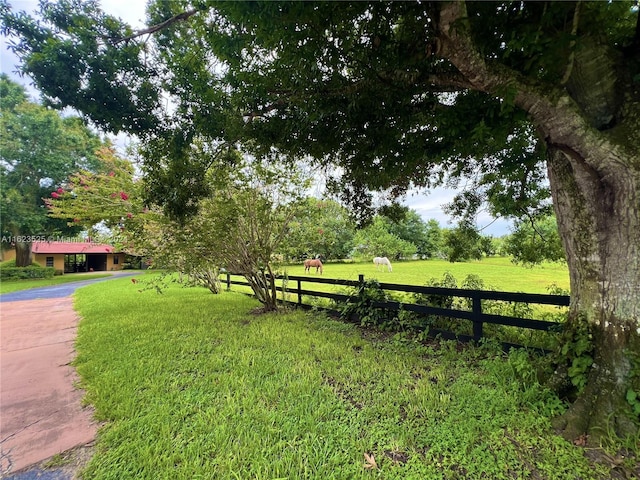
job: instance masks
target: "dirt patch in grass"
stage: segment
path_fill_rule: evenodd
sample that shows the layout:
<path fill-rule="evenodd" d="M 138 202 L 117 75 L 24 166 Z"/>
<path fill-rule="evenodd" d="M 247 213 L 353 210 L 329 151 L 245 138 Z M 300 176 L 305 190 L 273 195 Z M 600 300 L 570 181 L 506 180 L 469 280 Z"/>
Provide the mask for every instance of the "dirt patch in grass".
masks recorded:
<path fill-rule="evenodd" d="M 80 473 L 85 467 L 94 454 L 94 443 L 83 446 L 77 447 L 54 456 L 27 469 L 15 474 L 16 480 L 23 478 L 43 478 L 59 480 L 76 480 L 81 478 Z M 9 480 L 15 476 L 8 476 Z"/>
<path fill-rule="evenodd" d="M 610 470 L 612 480 L 640 479 L 640 459 L 635 456 L 633 452 L 625 451 L 620 451 L 614 457 L 601 448 L 585 448 L 585 455 L 593 463 L 598 463 L 606 465 Z"/>

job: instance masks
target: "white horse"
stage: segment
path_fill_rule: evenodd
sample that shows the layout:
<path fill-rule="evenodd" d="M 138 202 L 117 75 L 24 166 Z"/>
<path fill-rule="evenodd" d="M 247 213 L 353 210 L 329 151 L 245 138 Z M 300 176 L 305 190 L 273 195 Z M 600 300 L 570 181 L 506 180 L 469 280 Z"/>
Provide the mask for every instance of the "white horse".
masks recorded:
<path fill-rule="evenodd" d="M 384 269 L 385 264 L 386 265 L 389 272 L 391 272 L 392 268 L 391 263 L 387 257 L 376 257 L 372 260 L 377 270 L 381 265 Z"/>

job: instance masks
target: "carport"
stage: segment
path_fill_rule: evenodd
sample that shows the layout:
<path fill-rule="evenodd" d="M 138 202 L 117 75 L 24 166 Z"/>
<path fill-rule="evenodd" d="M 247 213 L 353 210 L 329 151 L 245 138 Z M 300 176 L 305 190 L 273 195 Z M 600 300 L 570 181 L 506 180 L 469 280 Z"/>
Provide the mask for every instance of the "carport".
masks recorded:
<path fill-rule="evenodd" d="M 116 250 L 114 246 L 106 244 L 90 242 L 34 242 L 32 248 L 34 262 L 46 267 L 52 267 L 64 273 L 99 271 L 114 271 L 121 270 L 124 266 L 125 254 Z"/>

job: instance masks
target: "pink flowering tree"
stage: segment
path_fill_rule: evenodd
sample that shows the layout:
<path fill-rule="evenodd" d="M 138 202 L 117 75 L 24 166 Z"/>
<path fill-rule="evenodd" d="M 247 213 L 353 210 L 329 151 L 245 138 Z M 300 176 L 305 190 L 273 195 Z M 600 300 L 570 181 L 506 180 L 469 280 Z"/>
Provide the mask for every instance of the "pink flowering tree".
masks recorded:
<path fill-rule="evenodd" d="M 143 216 L 149 211 L 143 207 L 142 194 L 142 183 L 136 179 L 132 163 L 117 156 L 113 148 L 102 147 L 96 153 L 101 165 L 98 172 L 83 170 L 73 173 L 63 185 L 50 192 L 50 196 L 44 200 L 51 218 L 65 219 L 68 225 L 79 226 L 89 230 L 99 223 L 111 229 L 111 239 L 126 251 L 134 252 L 136 240 L 139 240 L 145 220 Z"/>

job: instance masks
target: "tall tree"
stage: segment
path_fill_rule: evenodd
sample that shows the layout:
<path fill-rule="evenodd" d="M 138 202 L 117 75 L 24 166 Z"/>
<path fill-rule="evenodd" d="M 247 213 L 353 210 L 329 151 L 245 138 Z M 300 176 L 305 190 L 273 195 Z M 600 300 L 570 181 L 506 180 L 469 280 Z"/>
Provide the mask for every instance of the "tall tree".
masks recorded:
<path fill-rule="evenodd" d="M 157 135 L 172 130 L 175 157 L 166 167 L 180 174 L 185 151 L 196 132 L 212 138 L 251 138 L 256 151 L 307 154 L 321 164 L 339 165 L 344 173 L 346 190 L 358 211 L 365 211 L 367 188 L 391 189 L 398 195 L 413 185 L 427 186 L 465 174 L 484 187 L 497 212 L 532 214 L 549 189 L 570 271 L 572 301 L 567 330 L 592 334 L 594 362 L 586 386 L 565 416 L 568 438 L 589 432 L 594 443 L 607 430 L 623 435 L 639 430 L 630 403 L 640 391 L 636 353 L 640 348 L 640 178 L 639 109 L 640 30 L 635 2 L 310 2 L 153 2 L 149 8 L 150 27 L 138 33 L 101 13 L 95 3 L 67 1 L 43 7 L 43 22 L 7 12 L 3 15 L 4 31 L 19 36 L 15 48 L 38 86 L 59 106 L 74 105 L 108 127 Z M 122 115 L 92 106 L 124 96 Z M 171 111 L 161 111 L 161 104 L 149 103 L 162 89 L 172 96 Z M 149 33 L 159 48 L 148 49 L 146 58 Z M 549 186 L 540 183 L 545 165 Z"/>
<path fill-rule="evenodd" d="M 429 226 L 416 211 L 403 206 L 393 207 L 393 211 L 391 213 L 388 208 L 381 208 L 380 213 L 387 223 L 387 228 L 390 233 L 402 239 L 415 245 L 417 254 L 421 257 L 430 257 L 432 254 L 428 236 Z"/>
<path fill-rule="evenodd" d="M 353 237 L 355 233 L 355 227 L 346 209 L 334 200 L 322 199 L 310 197 L 301 206 L 296 216 L 290 224 L 283 251 L 287 256 L 300 258 L 305 257 L 312 258 L 316 255 L 320 255 L 326 259 L 332 259 L 347 258 L 353 246 Z"/>
<path fill-rule="evenodd" d="M 432 219 L 427 222 L 426 236 L 425 253 L 426 258 L 432 258 L 443 253 L 443 230 L 436 219 Z"/>
<path fill-rule="evenodd" d="M 15 245 L 17 266 L 31 265 L 31 240 L 43 239 L 53 234 L 76 234 L 79 229 L 47 216 L 44 199 L 59 195 L 58 191 L 71 172 L 81 169 L 94 169 L 97 164 L 95 151 L 101 144 L 100 139 L 86 127 L 78 117 L 62 117 L 55 111 L 29 101 L 23 88 L 2 75 L 0 79 L 0 101 L 2 108 L 0 115 L 0 178 L 2 185 L 0 196 L 0 225 L 4 238 L 9 240 Z"/>
<path fill-rule="evenodd" d="M 553 215 L 548 215 L 537 219 L 533 221 L 527 219 L 516 223 L 514 230 L 511 234 L 506 237 L 503 248 L 506 253 L 512 256 L 514 261 L 526 264 L 535 264 L 545 260 L 550 261 L 565 261 L 564 251 L 558 231 L 556 219 Z"/>
<path fill-rule="evenodd" d="M 452 229 L 446 230 L 444 237 L 445 250 L 448 261 L 453 262 L 466 261 L 472 259 L 477 260 L 481 258 L 481 253 L 479 247 L 480 236 L 477 230 L 471 225 L 464 223 Z"/>
<path fill-rule="evenodd" d="M 357 231 L 353 241 L 355 255 L 364 258 L 369 261 L 376 257 L 387 257 L 393 259 L 411 258 L 416 252 L 417 248 L 414 244 L 395 235 L 389 232 L 388 227 L 388 223 L 381 215 L 376 215 L 371 224 Z"/>

